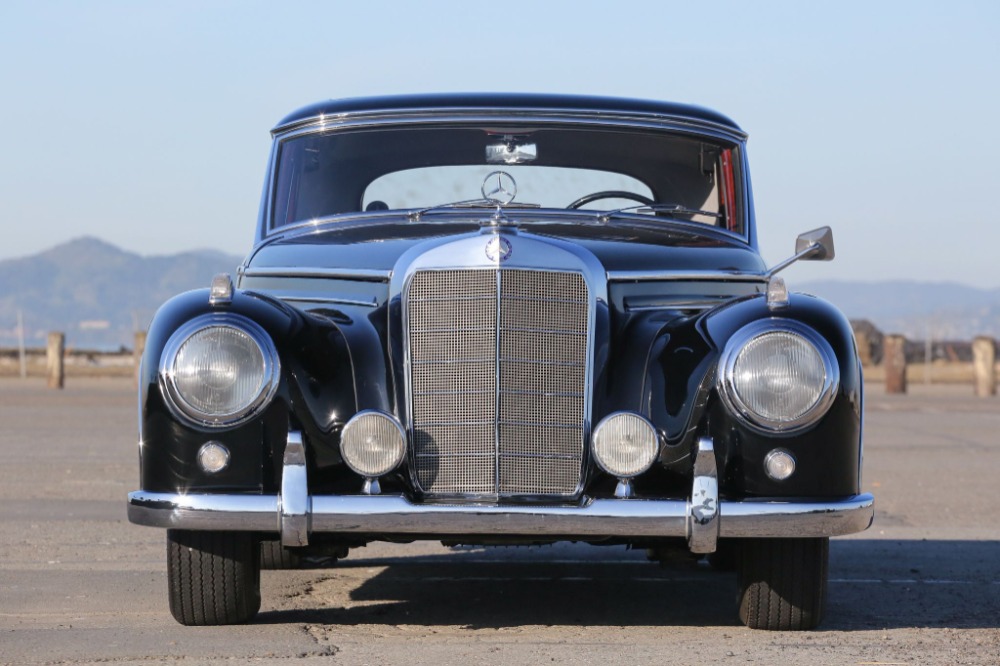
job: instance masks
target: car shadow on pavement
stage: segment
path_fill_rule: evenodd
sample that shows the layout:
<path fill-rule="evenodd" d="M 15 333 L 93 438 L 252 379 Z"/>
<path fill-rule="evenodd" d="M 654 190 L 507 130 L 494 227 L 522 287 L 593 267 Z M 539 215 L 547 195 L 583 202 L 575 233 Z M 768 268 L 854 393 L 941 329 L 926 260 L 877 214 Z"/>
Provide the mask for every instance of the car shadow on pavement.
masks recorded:
<path fill-rule="evenodd" d="M 832 541 L 829 603 L 823 628 L 849 630 L 933 627 L 938 628 L 1000 628 L 1000 541 L 936 540 L 888 540 L 849 539 Z"/>
<path fill-rule="evenodd" d="M 349 559 L 328 570 L 297 574 L 310 581 L 305 592 L 294 596 L 294 608 L 260 613 L 257 623 L 375 624 L 461 627 L 475 629 L 527 626 L 741 626 L 736 614 L 736 574 L 714 571 L 704 563 L 678 562 L 665 568 L 640 560 L 548 562 L 542 557 L 482 561 L 457 553 L 413 558 Z M 832 542 L 828 609 L 821 630 L 846 631 L 920 627 L 963 628 L 1000 628 L 1000 541 L 907 541 L 851 539 Z"/>
<path fill-rule="evenodd" d="M 316 607 L 259 614 L 258 623 L 394 624 L 428 626 L 458 626 L 473 629 L 514 627 L 532 625 L 579 626 L 736 625 L 734 574 L 715 572 L 702 565 L 661 568 L 653 562 L 603 563 L 599 561 L 570 564 L 535 562 L 488 563 L 447 561 L 433 562 L 423 558 L 413 563 L 395 560 L 385 566 L 371 560 L 355 563 L 364 568 L 385 567 L 350 589 L 351 575 L 336 575 L 336 568 L 312 583 L 308 599 L 317 601 Z"/>

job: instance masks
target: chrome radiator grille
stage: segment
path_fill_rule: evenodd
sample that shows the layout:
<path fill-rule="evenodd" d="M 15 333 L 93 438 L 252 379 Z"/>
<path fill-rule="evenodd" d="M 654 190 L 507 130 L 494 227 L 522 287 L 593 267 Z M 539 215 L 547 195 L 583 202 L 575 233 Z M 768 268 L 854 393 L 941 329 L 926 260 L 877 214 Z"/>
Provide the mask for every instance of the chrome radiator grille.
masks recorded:
<path fill-rule="evenodd" d="M 406 294 L 411 403 L 411 431 L 415 477 L 420 489 L 428 494 L 505 496 L 522 495 L 574 495 L 580 481 L 582 468 L 588 352 L 589 296 L 584 278 L 579 273 L 508 269 L 420 270 L 413 275 Z"/>

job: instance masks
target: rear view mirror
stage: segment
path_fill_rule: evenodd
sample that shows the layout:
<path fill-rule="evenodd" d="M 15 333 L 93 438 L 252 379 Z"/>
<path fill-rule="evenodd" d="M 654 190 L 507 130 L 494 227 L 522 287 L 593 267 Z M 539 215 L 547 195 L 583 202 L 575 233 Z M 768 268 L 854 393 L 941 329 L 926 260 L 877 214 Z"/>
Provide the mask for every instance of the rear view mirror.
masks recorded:
<path fill-rule="evenodd" d="M 834 259 L 835 253 L 832 229 L 826 226 L 799 235 L 796 240 L 795 255 L 805 260 L 811 260 L 828 261 Z M 813 250 L 807 253 L 809 249 Z"/>
<path fill-rule="evenodd" d="M 486 164 L 519 164 L 531 162 L 537 159 L 537 145 L 533 143 L 517 143 L 513 139 L 498 143 L 486 145 Z"/>
<path fill-rule="evenodd" d="M 826 226 L 803 233 L 797 237 L 794 255 L 772 267 L 766 274 L 769 278 L 799 260 L 808 260 L 831 261 L 835 256 L 832 228 Z"/>

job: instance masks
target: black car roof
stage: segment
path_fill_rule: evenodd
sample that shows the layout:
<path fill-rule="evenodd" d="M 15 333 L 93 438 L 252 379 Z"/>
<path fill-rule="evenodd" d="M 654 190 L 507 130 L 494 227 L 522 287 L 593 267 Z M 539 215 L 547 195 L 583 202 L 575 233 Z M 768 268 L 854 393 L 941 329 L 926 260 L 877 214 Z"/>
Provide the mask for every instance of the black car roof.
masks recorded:
<path fill-rule="evenodd" d="M 649 114 L 674 117 L 685 117 L 718 124 L 742 131 L 734 121 L 718 112 L 699 106 L 660 101 L 594 96 L 523 93 L 444 93 L 430 94 L 365 97 L 329 100 L 305 106 L 289 114 L 278 123 L 277 128 L 323 115 L 333 115 L 379 111 L 399 111 L 440 108 L 537 109 L 561 110 L 576 112 L 607 112 Z"/>

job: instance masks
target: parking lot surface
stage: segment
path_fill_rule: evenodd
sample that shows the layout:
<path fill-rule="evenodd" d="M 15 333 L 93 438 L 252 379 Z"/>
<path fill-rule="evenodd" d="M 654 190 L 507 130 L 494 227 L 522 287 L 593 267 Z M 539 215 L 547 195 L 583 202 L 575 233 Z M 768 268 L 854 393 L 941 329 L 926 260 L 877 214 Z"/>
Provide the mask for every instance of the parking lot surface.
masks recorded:
<path fill-rule="evenodd" d="M 529 548 L 446 547 L 436 543 L 371 544 L 331 568 L 263 572 L 261 613 L 251 626 L 190 628 L 175 624 L 167 608 L 164 532 L 132 525 L 126 520 L 125 495 L 137 485 L 136 400 L 128 379 L 75 379 L 62 391 L 47 390 L 38 380 L 1 379 L 0 398 L 0 664 L 304 663 L 365 664 L 409 663 L 566 664 L 1000 664 L 1000 398 L 978 399 L 968 386 L 912 386 L 908 396 L 884 396 L 880 385 L 869 386 L 866 418 L 864 491 L 877 495 L 876 524 L 867 532 L 831 542 L 829 608 L 821 630 L 806 633 L 756 632 L 739 625 L 735 612 L 735 578 L 695 562 L 662 568 L 647 561 L 643 552 L 572 544 Z"/>

